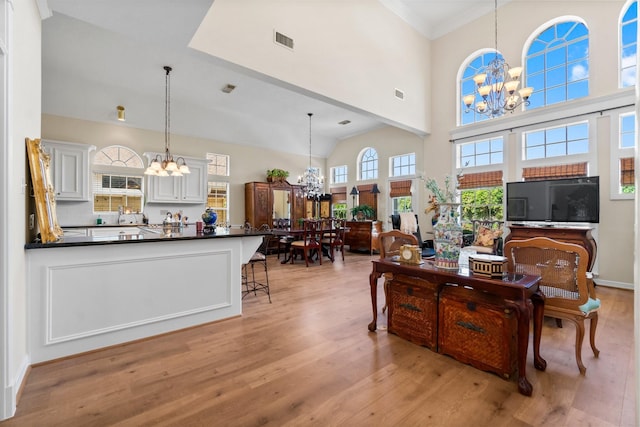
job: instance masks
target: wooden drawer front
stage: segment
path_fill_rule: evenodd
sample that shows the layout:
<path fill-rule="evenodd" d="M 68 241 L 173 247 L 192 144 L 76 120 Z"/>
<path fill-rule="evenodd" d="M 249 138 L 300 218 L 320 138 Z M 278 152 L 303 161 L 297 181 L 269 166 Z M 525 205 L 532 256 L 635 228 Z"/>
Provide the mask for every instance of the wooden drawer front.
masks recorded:
<path fill-rule="evenodd" d="M 442 291 L 440 296 L 439 317 L 439 334 L 438 347 L 440 353 L 449 355 L 460 361 L 471 365 L 482 370 L 494 372 L 508 379 L 516 370 L 516 357 L 517 325 L 515 313 L 501 305 L 501 301 L 468 289 L 447 286 Z"/>
<path fill-rule="evenodd" d="M 436 285 L 420 279 L 399 275 L 391 281 L 389 286 L 388 317 L 388 331 L 412 342 L 435 350 L 437 345 L 437 316 L 438 302 Z"/>

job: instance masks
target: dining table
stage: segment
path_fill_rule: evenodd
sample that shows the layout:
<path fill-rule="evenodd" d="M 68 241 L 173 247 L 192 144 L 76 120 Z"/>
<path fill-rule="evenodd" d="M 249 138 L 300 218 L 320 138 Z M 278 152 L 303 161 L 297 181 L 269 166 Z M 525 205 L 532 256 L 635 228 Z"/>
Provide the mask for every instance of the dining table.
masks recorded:
<path fill-rule="evenodd" d="M 304 230 L 301 228 L 272 228 L 271 233 L 282 243 L 284 238 L 286 242 L 285 247 L 285 256 L 281 263 L 281 264 L 285 264 L 291 261 L 290 245 L 293 241 L 302 239 L 304 235 Z M 326 227 L 319 230 L 320 237 L 321 236 L 328 233 L 335 232 L 336 228 L 328 228 Z M 333 254 L 323 246 L 322 253 L 332 261 L 333 261 Z M 349 227 L 344 228 L 345 233 L 349 232 Z M 321 237 L 317 240 L 321 241 Z M 277 247 L 280 248 L 280 243 Z"/>

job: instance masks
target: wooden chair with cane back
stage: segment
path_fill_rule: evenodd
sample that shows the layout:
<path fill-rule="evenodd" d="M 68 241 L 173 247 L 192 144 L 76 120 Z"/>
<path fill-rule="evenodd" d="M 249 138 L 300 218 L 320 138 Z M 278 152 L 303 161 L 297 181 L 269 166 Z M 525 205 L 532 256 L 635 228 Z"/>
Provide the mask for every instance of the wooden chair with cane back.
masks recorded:
<path fill-rule="evenodd" d="M 415 235 L 406 233 L 399 230 L 394 229 L 389 231 L 383 232 L 378 235 L 380 258 L 381 259 L 389 258 L 394 256 L 399 255 L 400 248 L 404 245 L 418 245 L 418 240 Z M 388 297 L 388 287 L 389 283 L 392 279 L 392 273 L 383 273 L 384 283 L 383 287 L 385 295 L 385 304 L 382 310 L 383 314 L 386 310 Z"/>
<path fill-rule="evenodd" d="M 508 271 L 517 273 L 541 275 L 540 289 L 545 296 L 544 314 L 557 319 L 567 319 L 576 325 L 575 356 L 580 373 L 584 375 L 586 368 L 582 361 L 581 353 L 585 330 L 584 321 L 590 318 L 590 344 L 595 357 L 599 356 L 599 351 L 595 345 L 595 337 L 598 320 L 598 310 L 600 306 L 600 300 L 596 298 L 595 289 L 592 279 L 588 275 L 589 254 L 582 246 L 574 244 L 562 242 L 543 237 L 538 237 L 524 240 L 509 240 L 504 247 L 504 255 L 508 261 Z"/>

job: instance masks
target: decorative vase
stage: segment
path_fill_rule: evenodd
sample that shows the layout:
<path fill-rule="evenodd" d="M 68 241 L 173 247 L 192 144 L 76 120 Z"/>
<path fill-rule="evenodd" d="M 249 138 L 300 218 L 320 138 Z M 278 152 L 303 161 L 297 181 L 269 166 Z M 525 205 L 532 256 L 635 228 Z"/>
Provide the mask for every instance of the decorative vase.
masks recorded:
<path fill-rule="evenodd" d="M 437 222 L 434 227 L 435 255 L 435 265 L 439 268 L 457 270 L 459 267 L 459 258 L 463 237 L 462 228 L 458 220 L 458 208 L 460 205 L 456 203 L 440 203 L 439 208 L 440 214 Z"/>

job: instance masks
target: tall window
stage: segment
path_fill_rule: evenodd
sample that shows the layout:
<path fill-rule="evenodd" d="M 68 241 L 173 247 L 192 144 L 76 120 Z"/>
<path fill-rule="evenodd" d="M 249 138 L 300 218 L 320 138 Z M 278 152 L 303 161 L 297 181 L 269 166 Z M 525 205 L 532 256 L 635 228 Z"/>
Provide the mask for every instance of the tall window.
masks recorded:
<path fill-rule="evenodd" d="M 94 212 L 118 212 L 121 207 L 124 211 L 143 212 L 143 181 L 144 163 L 138 154 L 126 147 L 114 145 L 106 147 L 96 153 L 93 163 L 93 190 Z"/>
<path fill-rule="evenodd" d="M 612 161 L 612 171 L 617 171 L 618 180 L 616 180 L 614 189 L 611 194 L 614 196 L 635 194 L 635 143 L 636 135 L 635 131 L 636 119 L 636 115 L 632 112 L 619 115 L 619 126 L 617 142 L 617 147 L 613 147 L 611 155 Z"/>
<path fill-rule="evenodd" d="M 331 216 L 335 218 L 347 219 L 347 189 L 345 185 L 341 187 L 333 187 L 330 189 L 332 197 L 331 204 L 331 210 L 332 208 Z"/>
<path fill-rule="evenodd" d="M 460 124 L 464 125 L 481 121 L 488 119 L 488 116 L 483 114 L 479 114 L 473 109 L 465 113 L 466 107 L 463 100 L 465 96 L 475 94 L 475 89 L 476 85 L 473 79 L 474 76 L 480 73 L 482 69 L 488 65 L 488 63 L 496 57 L 495 51 L 491 51 L 480 55 L 472 59 L 464 70 L 460 82 L 460 96 L 458 102 L 460 106 Z M 482 100 L 476 93 L 476 99 L 473 105 Z M 502 54 L 498 54 L 498 58 L 502 58 Z"/>
<path fill-rule="evenodd" d="M 587 121 L 564 126 L 542 129 L 524 133 L 524 154 L 526 160 L 539 159 L 562 156 L 589 153 L 589 129 Z"/>
<path fill-rule="evenodd" d="M 339 166 L 333 167 L 331 169 L 331 184 L 346 183 L 347 181 L 347 170 L 348 170 L 346 165 L 341 165 L 343 166 Z"/>
<path fill-rule="evenodd" d="M 360 166 L 360 175 L 359 179 L 362 180 L 377 179 L 378 175 L 378 155 L 375 149 L 371 148 L 366 148 L 362 153 L 359 164 Z"/>
<path fill-rule="evenodd" d="M 212 153 L 206 153 L 206 157 L 209 162 L 208 167 L 208 175 L 226 176 L 230 176 L 229 160 L 229 156 L 220 154 Z"/>
<path fill-rule="evenodd" d="M 637 28 L 638 24 L 637 1 L 631 1 L 622 15 L 620 26 L 620 87 L 626 87 L 633 86 L 636 84 L 637 62 Z"/>
<path fill-rule="evenodd" d="M 461 222 L 463 229 L 471 231 L 473 227 L 472 220 L 504 220 L 504 211 L 503 207 L 504 193 L 504 188 L 501 181 L 500 184 L 491 186 L 475 188 L 462 189 L 460 194 L 461 206 Z"/>
<path fill-rule="evenodd" d="M 411 175 L 415 175 L 416 159 L 415 153 L 411 153 L 393 157 L 390 160 L 391 166 L 390 164 L 391 176 L 394 177 L 407 176 Z"/>
<path fill-rule="evenodd" d="M 412 203 L 412 194 L 411 190 L 412 184 L 412 180 L 404 180 L 402 181 L 394 181 L 390 182 L 390 191 L 389 196 L 392 203 L 392 213 L 395 214 L 406 212 L 413 212 Z"/>
<path fill-rule="evenodd" d="M 226 224 L 229 220 L 228 198 L 229 190 L 229 182 L 221 182 L 209 181 L 208 184 L 207 203 L 207 207 L 213 208 L 213 209 L 217 214 L 217 224 Z"/>
<path fill-rule="evenodd" d="M 580 22 L 571 21 L 558 23 L 549 27 L 534 39 L 530 46 L 526 56 L 526 78 L 527 86 L 533 87 L 534 91 L 530 98 L 530 109 L 559 103 L 587 96 L 589 92 L 589 34 L 585 25 Z"/>
<path fill-rule="evenodd" d="M 460 168 L 483 166 L 495 164 L 502 164 L 504 160 L 503 157 L 503 137 L 496 137 L 494 138 L 457 145 L 457 167 Z"/>

